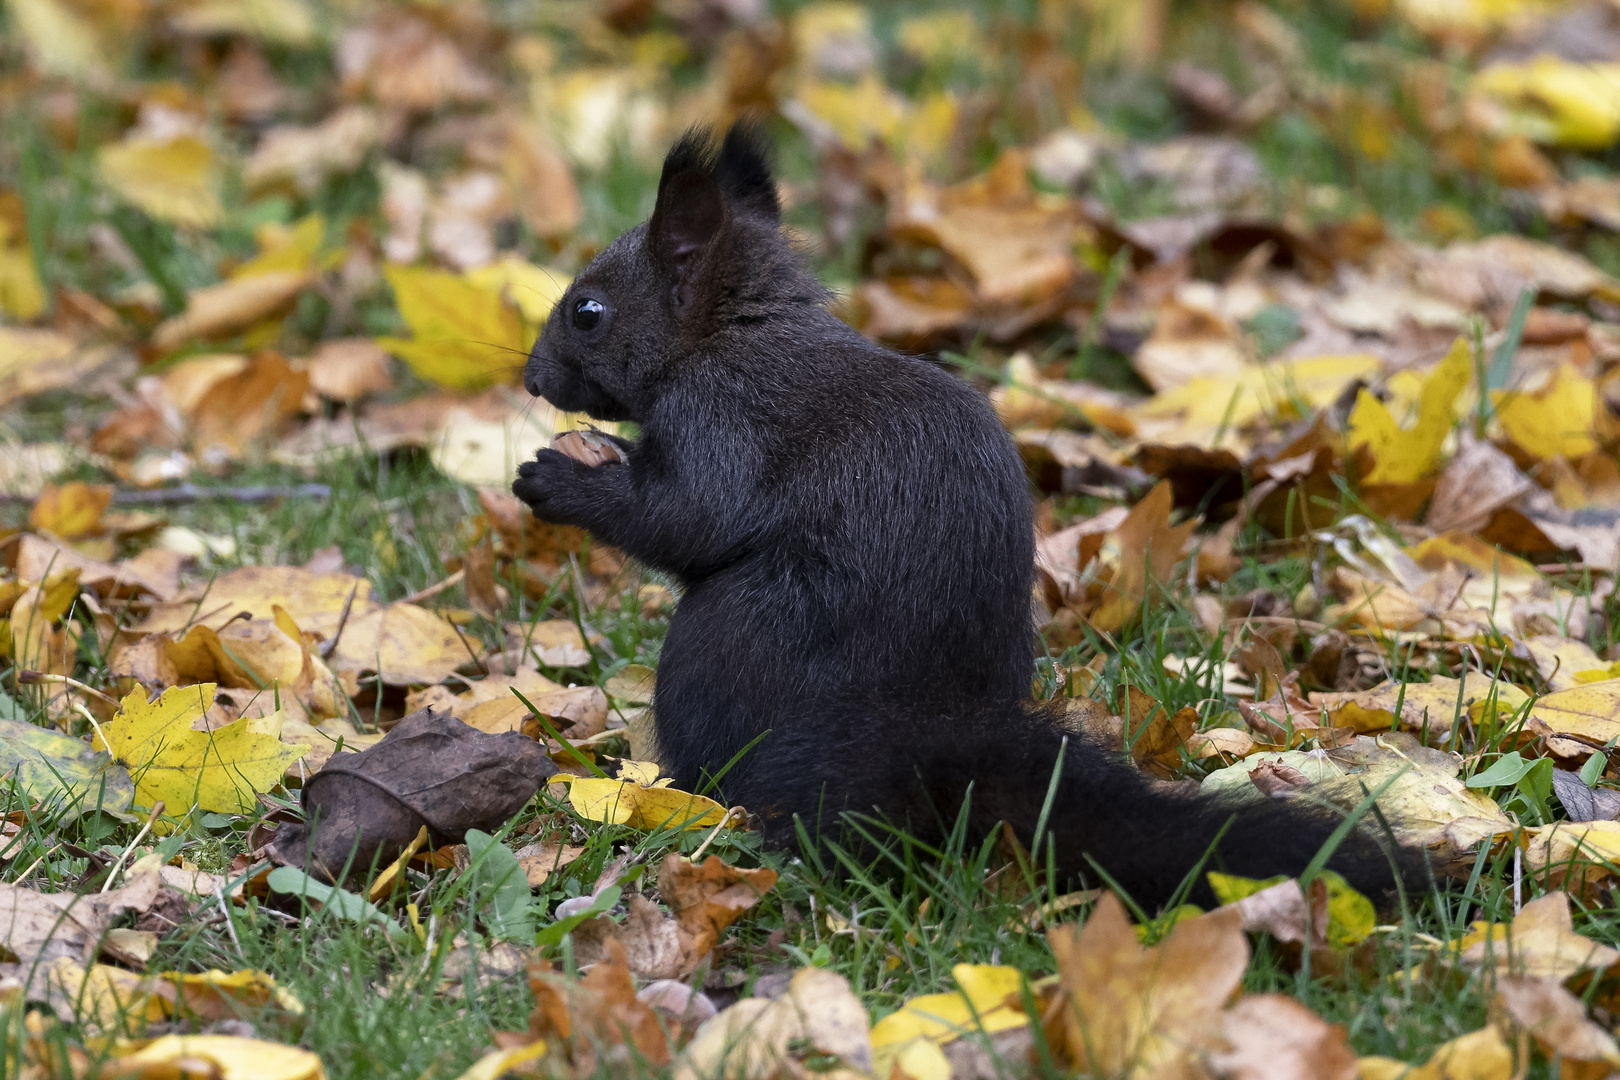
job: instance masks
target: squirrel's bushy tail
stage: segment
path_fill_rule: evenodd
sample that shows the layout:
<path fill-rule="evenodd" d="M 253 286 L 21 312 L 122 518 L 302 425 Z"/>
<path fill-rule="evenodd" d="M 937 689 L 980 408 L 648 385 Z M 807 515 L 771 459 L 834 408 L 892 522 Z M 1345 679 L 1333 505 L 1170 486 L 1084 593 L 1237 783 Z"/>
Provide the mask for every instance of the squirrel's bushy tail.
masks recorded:
<path fill-rule="evenodd" d="M 977 841 L 1003 820 L 1029 846 L 1046 802 L 1054 767 L 1060 771 L 1045 823 L 1061 873 L 1071 880 L 1102 884 L 1093 862 L 1147 911 L 1170 900 L 1189 872 L 1209 853 L 1204 868 L 1255 878 L 1301 873 L 1346 818 L 1348 811 L 1302 798 L 1237 800 L 1207 796 L 1147 777 L 1083 735 L 1066 731 L 1044 710 L 1010 702 L 997 717 L 913 717 L 902 710 L 866 712 L 861 721 L 823 723 L 813 745 L 784 743 L 773 749 L 768 777 L 747 769 L 736 793 L 750 809 L 764 808 L 768 838 L 791 843 L 793 814 L 822 835 L 838 831 L 836 810 L 875 813 L 931 842 L 942 838 L 967 800 L 970 836 Z M 1379 836 L 1371 814 L 1341 841 L 1325 865 L 1375 901 L 1392 897 L 1399 876 L 1413 884 L 1421 859 Z M 1193 903 L 1211 900 L 1202 873 L 1191 889 Z M 881 752 L 871 750 L 875 731 L 883 731 Z M 1036 857 L 1044 862 L 1045 838 Z"/>

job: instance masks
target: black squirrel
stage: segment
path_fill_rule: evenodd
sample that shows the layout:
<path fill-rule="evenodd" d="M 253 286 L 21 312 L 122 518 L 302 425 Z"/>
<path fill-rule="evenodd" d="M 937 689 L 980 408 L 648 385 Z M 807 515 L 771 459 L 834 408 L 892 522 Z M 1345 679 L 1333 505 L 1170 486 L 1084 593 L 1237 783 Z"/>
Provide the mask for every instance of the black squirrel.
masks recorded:
<path fill-rule="evenodd" d="M 640 425 L 624 462 L 590 466 L 549 448 L 521 466 L 512 490 L 542 520 L 576 525 L 679 581 L 683 589 L 662 648 L 654 700 L 660 763 L 679 786 L 693 791 L 765 731 L 770 733 L 721 779 L 725 798 L 762 815 L 768 843 L 792 843 L 795 815 L 812 831 L 835 828 L 841 810 L 875 812 L 935 841 L 967 800 L 977 838 L 1003 820 L 1030 844 L 1061 749 L 1061 773 L 1048 820 L 1060 870 L 1072 878 L 1089 874 L 1088 855 L 1143 906 L 1162 904 L 1214 843 L 1213 867 L 1253 877 L 1302 871 L 1343 816 L 1293 800 L 1228 805 L 1160 787 L 1111 752 L 1060 726 L 1057 712 L 1029 701 L 1034 674 L 1032 499 L 1020 457 L 984 396 L 944 368 L 869 342 L 827 310 L 828 296 L 785 236 L 766 142 L 755 127 L 736 125 L 716 152 L 709 131 L 692 129 L 667 154 L 651 219 L 618 238 L 580 273 L 557 304 L 526 362 L 525 387 L 560 408 Z M 1364 891 L 1386 895 L 1406 854 L 1386 855 L 1370 830 L 1356 829 L 1328 863 Z"/>

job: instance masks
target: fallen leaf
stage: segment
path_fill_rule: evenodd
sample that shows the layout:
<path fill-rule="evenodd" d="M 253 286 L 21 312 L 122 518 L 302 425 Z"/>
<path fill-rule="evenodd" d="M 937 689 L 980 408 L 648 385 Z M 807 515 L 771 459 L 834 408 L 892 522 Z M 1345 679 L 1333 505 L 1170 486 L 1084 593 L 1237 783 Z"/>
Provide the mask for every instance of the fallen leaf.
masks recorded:
<path fill-rule="evenodd" d="M 324 1080 L 325 1074 L 320 1059 L 313 1053 L 298 1047 L 254 1039 L 223 1035 L 166 1035 L 153 1040 L 134 1052 L 109 1058 L 108 1066 L 138 1076 L 174 1075 L 181 1069 L 198 1065 L 224 1080 Z"/>
<path fill-rule="evenodd" d="M 305 127 L 278 125 L 266 130 L 243 166 L 242 182 L 250 190 L 256 191 L 284 184 L 302 193 L 314 193 L 327 178 L 353 172 L 381 137 L 381 126 L 374 112 L 365 106 L 349 105 L 334 112 L 316 125 Z"/>
<path fill-rule="evenodd" d="M 185 310 L 162 323 L 153 331 L 151 340 L 154 347 L 163 351 L 172 351 L 192 341 L 226 337 L 272 315 L 292 303 L 311 282 L 310 274 L 301 270 L 279 270 L 232 279 L 222 283 L 193 290 L 189 293 Z"/>
<path fill-rule="evenodd" d="M 144 911 L 156 898 L 159 886 L 156 873 L 135 875 L 123 887 L 109 892 L 83 895 L 74 892 L 44 893 L 12 884 L 0 883 L 0 929 L 5 949 L 19 963 L 22 974 L 29 976 L 62 957 L 82 966 L 90 964 L 104 934 L 118 915 L 130 911 Z"/>
<path fill-rule="evenodd" d="M 1135 505 L 1116 529 L 1121 551 L 1119 572 L 1109 584 L 1103 602 L 1087 616 L 1093 627 L 1104 633 L 1116 632 L 1138 614 L 1148 597 L 1150 585 L 1169 585 L 1187 539 L 1198 523 L 1193 518 L 1173 527 L 1169 524 L 1173 495 L 1170 483 L 1161 481 L 1148 495 Z"/>
<path fill-rule="evenodd" d="M 130 808 L 135 790 L 127 769 L 114 763 L 109 753 L 92 750 L 82 740 L 14 719 L 0 719 L 0 771 L 10 783 L 14 781 L 41 815 L 48 818 L 59 812 L 71 817 L 100 811 L 123 817 Z"/>
<path fill-rule="evenodd" d="M 529 983 L 536 1003 L 529 1020 L 528 1037 L 557 1045 L 582 1075 L 594 1073 L 599 1051 L 626 1044 L 652 1065 L 667 1065 L 672 1057 L 669 1039 L 655 1010 L 637 998 L 624 948 L 616 939 L 608 939 L 603 956 L 581 980 L 569 980 L 544 960 L 529 969 Z"/>
<path fill-rule="evenodd" d="M 409 338 L 381 337 L 377 343 L 402 359 L 422 377 L 451 388 L 473 391 L 496 382 L 512 382 L 530 345 L 517 309 L 505 301 L 499 288 L 480 285 L 462 275 L 390 265 L 383 273 L 394 290 L 397 307 L 413 336 Z"/>
<path fill-rule="evenodd" d="M 1594 382 L 1565 365 L 1557 369 L 1550 384 L 1537 391 L 1493 391 L 1496 414 L 1504 432 L 1513 443 L 1534 459 L 1545 460 L 1561 456 L 1574 460 L 1597 449 L 1594 431 L 1597 397 Z"/>
<path fill-rule="evenodd" d="M 276 352 L 264 352 L 254 356 L 244 371 L 216 381 L 200 397 L 190 415 L 193 447 L 198 459 L 206 465 L 220 465 L 243 456 L 251 447 L 267 445 L 269 441 L 284 432 L 301 410 L 309 385 L 309 371 L 293 367 Z M 269 272 L 251 281 L 277 276 L 280 272 Z"/>
<path fill-rule="evenodd" d="M 590 777 L 573 777 L 570 783 L 568 799 L 575 812 L 585 819 L 649 830 L 679 825 L 686 830 L 711 828 L 727 820 L 727 809 L 711 799 L 669 787 L 671 780 L 641 783 L 631 780 Z"/>
<path fill-rule="evenodd" d="M 1144 948 L 1126 917 L 1122 903 L 1111 893 L 1105 893 L 1083 928 L 1063 925 L 1047 933 L 1057 961 L 1061 999 L 1047 1037 L 1078 1071 L 1114 1076 L 1146 1076 L 1188 1060 L 1188 1056 L 1219 1047 L 1225 1002 L 1237 991 L 1250 955 L 1237 912 L 1223 911 L 1179 922 L 1162 943 Z"/>
<path fill-rule="evenodd" d="M 478 661 L 484 651 L 480 642 L 457 634 L 451 623 L 425 608 L 403 602 L 372 607 L 364 612 L 354 611 L 326 662 L 344 680 L 351 696 L 357 692 L 359 679 L 366 673 L 374 673 L 382 683 L 395 686 L 429 684 L 443 681 L 465 662 Z"/>
<path fill-rule="evenodd" d="M 1392 1058 L 1368 1056 L 1357 1060 L 1357 1074 L 1360 1080 L 1461 1080 L 1509 1080 L 1514 1074 L 1514 1055 L 1495 1025 L 1449 1040 L 1436 1049 L 1426 1064 L 1416 1067 Z"/>
<path fill-rule="evenodd" d="M 1604 1063 L 1611 1068 L 1620 1067 L 1620 1047 L 1611 1033 L 1588 1019 L 1585 1005 L 1555 977 L 1524 975 L 1505 975 L 1497 977 L 1497 1003 L 1514 1024 L 1528 1032 L 1547 1056 L 1568 1061 Z"/>
<path fill-rule="evenodd" d="M 737 1080 L 774 1080 L 779 1077 L 804 1078 L 814 1075 L 833 1080 L 851 1080 L 869 1074 L 873 1064 L 867 1012 L 843 977 L 824 969 L 809 967 L 795 973 L 785 994 L 775 1000 L 744 998 L 702 1025 L 674 1066 L 674 1080 L 701 1080 L 722 1075 Z M 836 1064 L 810 1071 L 803 1062 L 811 1056 L 836 1059 Z"/>
<path fill-rule="evenodd" d="M 304 783 L 299 796 L 308 822 L 283 825 L 270 848 L 279 863 L 303 868 L 324 882 L 366 877 L 396 859 L 426 825 L 435 844 L 460 843 L 469 829 L 494 830 L 525 805 L 554 770 L 541 747 L 520 733 L 490 735 L 473 730 L 455 719 L 425 708 L 399 721 L 379 743 L 359 753 L 337 755 Z"/>
<path fill-rule="evenodd" d="M 517 849 L 515 856 L 524 870 L 531 888 L 539 888 L 553 874 L 567 867 L 586 851 L 583 846 L 536 843 Z"/>
<path fill-rule="evenodd" d="M 172 817 L 182 817 L 193 807 L 207 812 L 250 813 L 257 804 L 256 794 L 276 787 L 289 764 L 304 754 L 304 748 L 291 748 L 279 741 L 279 722 L 243 719 L 212 731 L 196 731 L 191 725 L 213 705 L 215 684 L 166 689 L 154 702 L 147 703 L 145 692 L 138 688 L 125 697 L 116 716 L 102 724 L 91 746 L 107 750 L 134 775 L 137 800 L 149 808 L 163 801 Z"/>
<path fill-rule="evenodd" d="M 1545 54 L 1523 62 L 1496 62 L 1485 67 L 1472 77 L 1471 92 L 1489 98 L 1499 105 L 1502 115 L 1501 132 L 1522 134 L 1538 142 L 1602 150 L 1614 142 L 1620 126 L 1620 64 L 1585 61 L 1575 62 Z"/>
<path fill-rule="evenodd" d="M 1357 1074 L 1357 1059 L 1347 1043 L 1345 1027 L 1328 1023 L 1295 999 L 1279 994 L 1251 994 L 1242 997 L 1224 1013 L 1223 1034 L 1228 1047 L 1215 1049 L 1208 1058 L 1215 1075 L 1233 1080 L 1281 1080 L 1284 1076 L 1301 1080 L 1354 1080 Z"/>
<path fill-rule="evenodd" d="M 1562 980 L 1584 969 L 1603 969 L 1620 960 L 1620 952 L 1574 932 L 1567 893 L 1555 891 L 1526 903 L 1510 924 L 1475 922 L 1469 934 L 1457 941 L 1458 961 L 1473 968 L 1483 966 L 1492 960 L 1516 975 Z"/>
<path fill-rule="evenodd" d="M 759 901 L 777 882 L 777 872 L 768 868 L 746 869 L 728 865 L 712 854 L 701 865 L 672 852 L 666 856 L 659 869 L 658 884 L 660 898 L 672 911 L 681 950 L 679 969 L 667 977 L 681 978 L 689 974 L 718 943 L 723 930 Z"/>
<path fill-rule="evenodd" d="M 1383 403 L 1365 389 L 1360 391 L 1348 421 L 1350 445 L 1367 447 L 1375 464 L 1362 480 L 1367 484 L 1412 483 L 1434 472 L 1439 468 L 1443 443 L 1451 429 L 1453 403 L 1473 376 L 1471 348 L 1466 338 L 1459 338 L 1436 368 L 1424 379 L 1416 420 L 1409 428 L 1402 429 Z"/>
<path fill-rule="evenodd" d="M 218 166 L 211 146 L 195 134 L 178 134 L 170 138 L 155 138 L 136 130 L 123 140 L 100 147 L 97 160 L 103 181 L 125 199 L 153 217 L 191 228 L 209 228 L 220 224 L 224 213 L 219 188 Z"/>
<path fill-rule="evenodd" d="M 245 1009 L 261 1010 L 272 1007 L 290 1016 L 302 1016 L 305 1010 L 298 998 L 265 971 L 245 969 L 228 972 L 212 969 L 198 973 L 166 971 L 154 974 L 160 996 L 170 1015 L 212 1022 L 240 1017 Z"/>
<path fill-rule="evenodd" d="M 353 402 L 372 394 L 386 392 L 394 387 L 389 357 L 383 349 L 369 339 L 349 338 L 322 341 L 308 363 L 309 390 L 334 401 Z"/>
<path fill-rule="evenodd" d="M 1527 872 L 1543 874 L 1549 887 L 1568 889 L 1584 893 L 1592 883 L 1600 882 L 1614 874 L 1613 866 L 1620 865 L 1620 821 L 1600 820 L 1580 823 L 1562 821 L 1529 829 L 1529 842 L 1524 851 L 1524 865 Z"/>
<path fill-rule="evenodd" d="M 907 1076 L 919 1075 L 905 1066 L 904 1056 L 913 1053 L 913 1040 L 924 1039 L 938 1046 L 974 1032 L 993 1033 L 1027 1025 L 1030 1021 L 1023 1007 L 1028 979 L 1017 969 L 1009 966 L 956 964 L 952 972 L 958 988 L 952 992 L 924 995 L 908 999 L 901 1008 L 878 1021 L 871 1030 L 875 1075 L 890 1076 L 897 1066 Z"/>

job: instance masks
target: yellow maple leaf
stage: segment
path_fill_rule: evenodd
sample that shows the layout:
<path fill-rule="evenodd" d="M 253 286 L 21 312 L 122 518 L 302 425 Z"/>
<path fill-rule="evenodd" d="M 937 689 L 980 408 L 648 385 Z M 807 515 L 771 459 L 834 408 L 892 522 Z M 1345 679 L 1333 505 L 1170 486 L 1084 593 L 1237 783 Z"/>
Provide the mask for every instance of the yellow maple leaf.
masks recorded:
<path fill-rule="evenodd" d="M 652 829 L 678 824 L 687 829 L 712 827 L 727 819 L 727 809 L 709 798 L 672 788 L 670 779 L 657 780 L 658 765 L 650 762 L 626 762 L 621 771 L 621 779 L 594 777 L 557 777 L 558 782 L 570 782 L 569 800 L 575 811 L 588 820 L 627 825 L 633 828 Z"/>
<path fill-rule="evenodd" d="M 396 304 L 413 338 L 378 337 L 377 343 L 401 358 L 423 377 L 452 389 L 475 390 L 499 381 L 510 381 L 522 368 L 530 343 L 518 311 L 504 300 L 500 287 L 479 284 L 461 275 L 434 270 L 389 266 L 384 273 L 395 294 Z"/>
<path fill-rule="evenodd" d="M 195 135 L 184 134 L 163 141 L 140 136 L 103 146 L 99 152 L 99 166 L 104 181 L 122 197 L 152 216 L 184 226 L 206 228 L 217 224 L 223 219 L 223 208 L 218 188 L 217 168 L 212 147 Z"/>
<path fill-rule="evenodd" d="M 468 281 L 482 288 L 498 290 L 535 330 L 542 324 L 571 281 L 570 276 L 535 265 L 514 255 L 508 255 L 487 266 L 469 271 L 466 276 Z"/>
<path fill-rule="evenodd" d="M 1597 444 L 1593 432 L 1596 415 L 1596 389 L 1592 381 L 1566 365 L 1558 369 L 1551 384 L 1537 392 L 1493 391 L 1496 414 L 1504 432 L 1516 445 L 1535 458 L 1545 460 L 1559 456 L 1573 459 L 1596 450 Z"/>
<path fill-rule="evenodd" d="M 917 1070 L 944 1060 L 941 1053 L 919 1044 L 925 1042 L 937 1046 L 974 1032 L 993 1033 L 1027 1025 L 1029 1021 L 1023 1005 L 1025 975 L 1011 966 L 957 964 L 952 971 L 959 988 L 956 992 L 922 995 L 906 1001 L 901 1009 L 881 1019 L 872 1027 L 870 1038 L 874 1050 L 875 1076 L 893 1076 L 897 1065 L 902 1075 L 919 1076 L 928 1074 Z M 948 1069 L 938 1075 L 949 1076 Z"/>
<path fill-rule="evenodd" d="M 1451 426 L 1453 404 L 1470 379 L 1472 368 L 1470 349 L 1466 339 L 1458 338 L 1439 365 L 1422 382 L 1416 423 L 1403 430 L 1384 404 L 1363 388 L 1349 419 L 1350 445 L 1368 447 L 1375 464 L 1363 480 L 1368 483 L 1412 483 L 1439 469 L 1442 446 Z"/>
<path fill-rule="evenodd" d="M 194 807 L 208 812 L 248 813 L 256 806 L 255 794 L 277 786 L 286 768 L 309 749 L 285 745 L 279 741 L 280 713 L 260 719 L 241 719 L 211 731 L 196 731 L 191 726 L 213 703 L 216 684 L 208 683 L 171 687 L 150 704 L 139 686 L 122 701 L 119 712 L 98 730 L 93 747 L 108 750 L 135 777 L 137 801 L 149 807 L 164 801 L 171 815 L 179 815 Z"/>

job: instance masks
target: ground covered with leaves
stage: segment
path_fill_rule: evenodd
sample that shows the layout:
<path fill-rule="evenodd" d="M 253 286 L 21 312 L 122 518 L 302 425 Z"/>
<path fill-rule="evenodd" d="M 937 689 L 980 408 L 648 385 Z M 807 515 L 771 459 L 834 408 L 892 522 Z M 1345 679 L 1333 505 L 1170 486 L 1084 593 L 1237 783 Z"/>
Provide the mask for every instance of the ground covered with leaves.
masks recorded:
<path fill-rule="evenodd" d="M 0 739 L 0 1010 L 7 1075 L 34 1077 L 870 1076 L 890 1080 L 1081 1074 L 1221 1080 L 1600 1077 L 1619 1069 L 1620 666 L 1620 6 L 1555 0 L 989 0 L 969 5 L 697 0 L 411 3 L 298 0 L 6 0 L 0 11 Z M 1022 451 L 1040 507 L 1036 602 L 1045 654 L 1035 692 L 1163 781 L 1249 798 L 1328 800 L 1432 855 L 1438 874 L 1381 912 L 1316 863 L 1289 881 L 1207 875 L 1220 907 L 1148 911 L 1105 887 L 1071 893 L 1011 837 L 957 835 L 939 851 L 871 823 L 876 857 L 763 851 L 746 811 L 660 781 L 649 709 L 674 590 L 575 530 L 536 524 L 506 490 L 518 462 L 554 440 L 580 458 L 608 452 L 577 417 L 525 396 L 517 379 L 527 347 L 572 273 L 650 210 L 661 151 L 687 125 L 759 116 L 777 141 L 788 221 L 848 321 L 878 341 L 936 355 L 987 394 Z"/>

